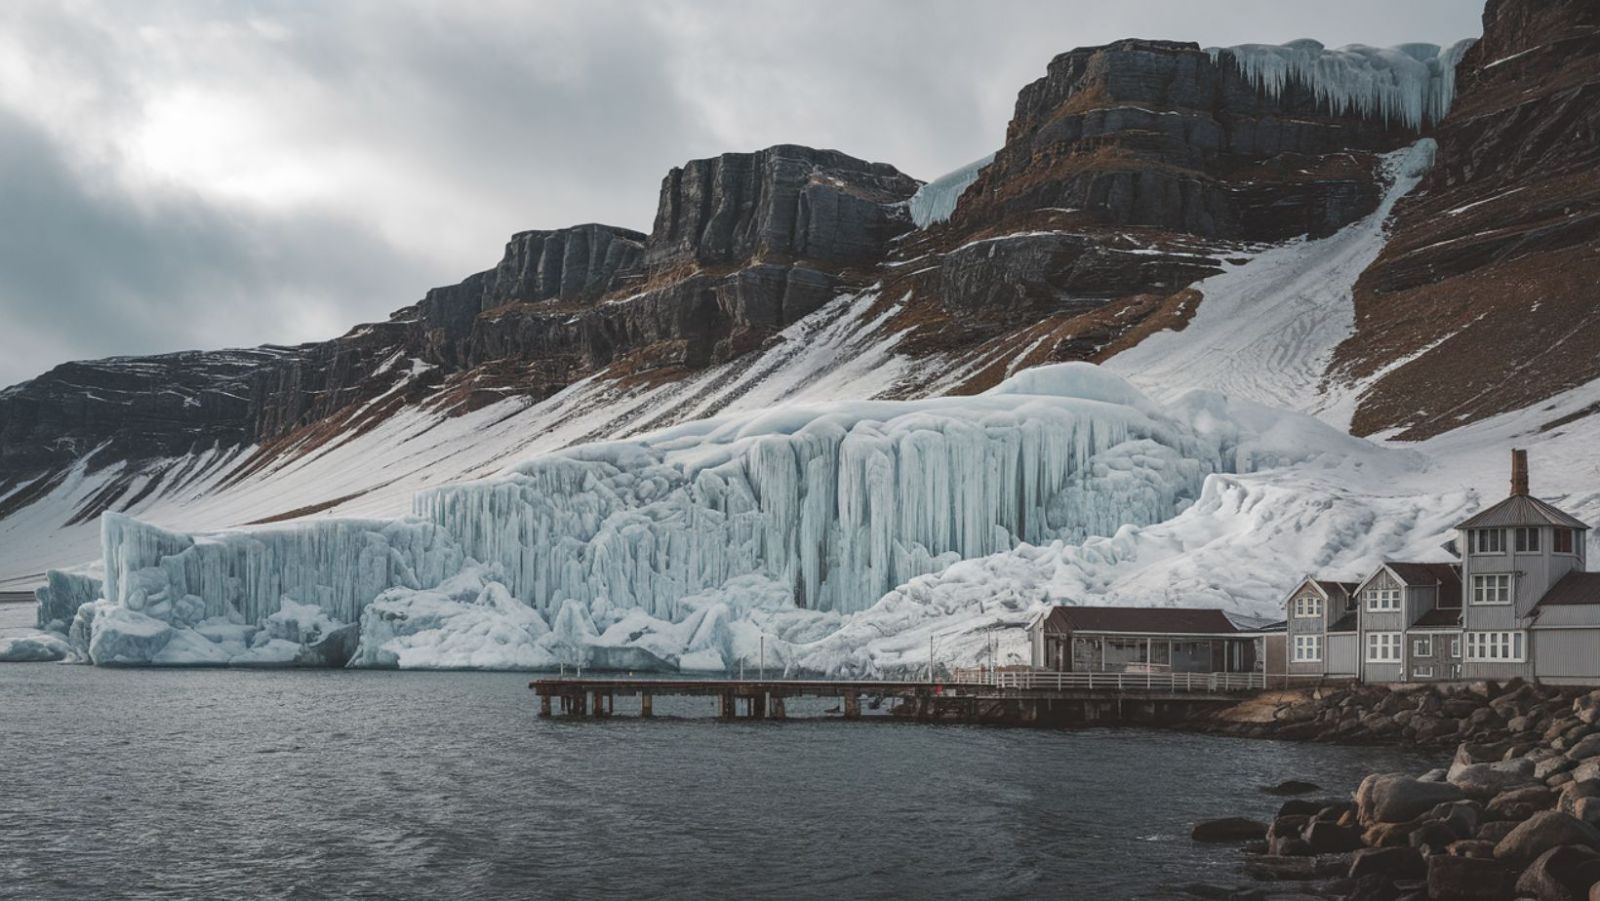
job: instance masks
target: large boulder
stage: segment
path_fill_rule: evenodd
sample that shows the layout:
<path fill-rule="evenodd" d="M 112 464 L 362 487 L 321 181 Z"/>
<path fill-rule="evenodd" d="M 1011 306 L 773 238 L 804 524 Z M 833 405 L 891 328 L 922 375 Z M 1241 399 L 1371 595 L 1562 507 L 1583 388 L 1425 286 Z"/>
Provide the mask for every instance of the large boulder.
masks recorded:
<path fill-rule="evenodd" d="M 1560 846 L 1546 851 L 1524 870 L 1514 887 L 1520 897 L 1529 897 L 1542 901 L 1583 901 L 1590 897 L 1590 888 L 1600 882 L 1600 855 L 1590 848 L 1579 846 Z"/>
<path fill-rule="evenodd" d="M 1441 804 L 1465 799 L 1465 793 L 1457 786 L 1450 783 L 1424 782 L 1402 774 L 1375 774 L 1365 778 L 1355 794 L 1359 821 L 1364 827 L 1380 823 L 1402 823 L 1413 819 Z"/>
<path fill-rule="evenodd" d="M 1565 756 L 1574 761 L 1580 761 L 1600 755 L 1600 733 L 1594 733 L 1581 738 L 1566 751 Z"/>
<path fill-rule="evenodd" d="M 1510 760 L 1490 763 L 1478 763 L 1452 766 L 1448 781 L 1457 787 L 1468 797 L 1486 801 L 1506 791 L 1540 784 L 1533 777 L 1535 762 L 1527 758 L 1518 758 Z"/>
<path fill-rule="evenodd" d="M 1575 845 L 1591 848 L 1600 847 L 1600 829 L 1561 811 L 1541 811 L 1517 826 L 1498 843 L 1495 850 L 1496 859 L 1516 865 L 1525 865 L 1552 848 L 1567 845 Z"/>
<path fill-rule="evenodd" d="M 1554 806 L 1556 799 L 1555 791 L 1539 784 L 1527 787 L 1508 790 L 1497 795 L 1489 802 L 1486 809 L 1490 816 L 1495 819 L 1524 820 L 1536 812 L 1549 809 Z"/>
<path fill-rule="evenodd" d="M 1510 897 L 1516 874 L 1499 860 L 1462 856 L 1436 855 L 1427 859 L 1427 889 L 1430 898 L 1453 901 L 1503 901 Z"/>
<path fill-rule="evenodd" d="M 1369 848 L 1356 851 L 1352 856 L 1348 874 L 1351 879 L 1356 879 L 1372 874 L 1380 874 L 1395 880 L 1424 878 L 1426 871 L 1425 859 L 1417 849 L 1409 847 L 1390 847 L 1386 848 Z"/>

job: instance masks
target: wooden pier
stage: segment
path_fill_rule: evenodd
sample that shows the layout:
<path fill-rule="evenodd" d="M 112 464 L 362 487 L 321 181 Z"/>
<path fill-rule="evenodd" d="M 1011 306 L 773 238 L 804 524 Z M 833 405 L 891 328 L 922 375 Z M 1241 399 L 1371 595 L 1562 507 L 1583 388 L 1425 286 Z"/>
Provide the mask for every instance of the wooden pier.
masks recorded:
<path fill-rule="evenodd" d="M 989 673 L 948 682 L 859 680 L 673 679 L 590 677 L 537 679 L 529 684 L 539 699 L 541 717 L 604 718 L 615 715 L 615 697 L 638 697 L 638 716 L 652 718 L 656 696 L 712 698 L 717 719 L 786 719 L 788 700 L 798 698 L 838 698 L 838 709 L 844 720 L 861 720 L 864 701 L 873 708 L 888 706 L 890 715 L 875 719 L 905 719 L 914 721 L 1044 725 L 1103 722 L 1161 722 L 1180 718 L 1207 707 L 1237 703 L 1243 695 L 1266 688 L 1261 674 L 1063 673 L 1033 671 Z"/>

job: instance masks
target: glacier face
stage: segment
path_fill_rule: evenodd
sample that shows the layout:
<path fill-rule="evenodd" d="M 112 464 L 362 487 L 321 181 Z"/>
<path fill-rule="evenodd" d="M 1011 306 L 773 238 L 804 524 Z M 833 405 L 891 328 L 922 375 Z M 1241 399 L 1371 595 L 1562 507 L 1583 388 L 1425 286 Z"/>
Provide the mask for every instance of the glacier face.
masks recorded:
<path fill-rule="evenodd" d="M 295 524 L 194 535 L 169 532 L 114 513 L 102 518 L 105 579 L 98 599 L 79 605 L 62 637 L 70 654 L 93 663 L 132 665 L 341 665 L 416 668 L 545 669 L 568 666 L 717 673 L 766 664 L 772 672 L 869 674 L 913 667 L 929 617 L 959 618 L 969 630 L 996 610 L 972 598 L 973 561 L 1013 561 L 1013 573 L 990 583 L 1003 603 L 1081 602 L 1080 583 L 1050 575 L 1065 566 L 1116 566 L 1104 553 L 1181 515 L 1231 474 L 1373 459 L 1386 453 L 1313 420 L 1198 390 L 1159 405 L 1104 368 L 1067 363 L 1025 371 L 982 396 L 779 406 L 765 412 L 698 421 L 631 440 L 581 446 L 531 459 L 493 478 L 428 490 L 416 496 L 416 516 L 398 520 L 317 519 Z M 94 583 L 62 577 L 62 598 L 77 598 Z M 1025 611 L 1005 610 L 1007 627 Z M 951 644 L 974 658 L 982 649 Z"/>
<path fill-rule="evenodd" d="M 637 440 L 584 446 L 530 461 L 495 479 L 433 489 L 417 495 L 414 513 L 457 537 L 468 556 L 500 567 L 514 596 L 548 615 L 568 599 L 589 606 L 601 600 L 676 621 L 681 598 L 719 586 L 740 575 L 761 575 L 787 588 L 797 608 L 852 613 L 865 609 L 898 583 L 964 559 L 1010 549 L 1018 544 L 1111 533 L 1124 523 L 1151 523 L 1170 517 L 1196 496 L 1204 475 L 1225 466 L 1221 445 L 1201 438 L 1118 379 L 1088 364 L 1075 364 L 1027 373 L 982 396 L 903 402 L 861 402 L 775 408 L 769 413 L 690 423 Z"/>
<path fill-rule="evenodd" d="M 1358 113 L 1364 117 L 1399 123 L 1417 131 L 1442 119 L 1454 100 L 1457 65 L 1476 39 L 1466 39 L 1446 47 L 1424 43 L 1410 43 L 1387 49 L 1355 44 L 1330 50 L 1316 40 L 1304 39 L 1281 45 L 1250 44 L 1206 50 L 1218 63 L 1226 56 L 1254 86 L 1276 97 L 1292 82 L 1306 87 L 1333 113 Z"/>

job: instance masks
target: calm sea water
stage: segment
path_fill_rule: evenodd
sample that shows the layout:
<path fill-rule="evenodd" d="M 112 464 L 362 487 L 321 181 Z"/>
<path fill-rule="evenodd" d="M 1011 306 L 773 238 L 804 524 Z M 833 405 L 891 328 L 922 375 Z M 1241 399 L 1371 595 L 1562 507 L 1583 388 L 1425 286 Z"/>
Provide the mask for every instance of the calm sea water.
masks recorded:
<path fill-rule="evenodd" d="M 0 896 L 23 898 L 194 897 L 351 898 L 1174 898 L 1186 882 L 1241 883 L 1236 850 L 1193 845 L 1185 835 L 1195 819 L 1234 814 L 1268 816 L 1279 804 L 1257 786 L 1302 777 L 1344 793 L 1369 770 L 1432 765 L 1396 752 L 1241 740 L 1136 730 L 1039 731 L 841 721 L 720 723 L 709 719 L 710 701 L 657 702 L 658 712 L 695 718 L 590 722 L 539 720 L 526 675 L 319 671 L 128 671 L 33 664 L 0 666 Z"/>

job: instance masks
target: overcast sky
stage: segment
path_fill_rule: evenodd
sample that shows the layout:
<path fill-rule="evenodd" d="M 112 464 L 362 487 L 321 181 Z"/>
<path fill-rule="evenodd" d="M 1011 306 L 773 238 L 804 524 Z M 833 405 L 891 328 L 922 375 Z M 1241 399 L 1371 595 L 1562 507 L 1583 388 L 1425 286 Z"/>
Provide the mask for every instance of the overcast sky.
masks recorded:
<path fill-rule="evenodd" d="M 68 359 L 330 338 L 494 263 L 512 231 L 598 221 L 649 230 L 661 176 L 683 160 L 786 142 L 831 147 L 930 179 L 998 147 L 1017 91 L 1058 52 L 1130 36 L 1194 40 L 1205 46 L 1314 37 L 1329 45 L 1447 42 L 1480 34 L 1478 0 L 1040 0 L 1036 2 L 752 2 L 745 0 L 686 2 L 402 2 L 104 2 L 5 0 L 0 15 L 0 386 L 23 380 Z"/>

